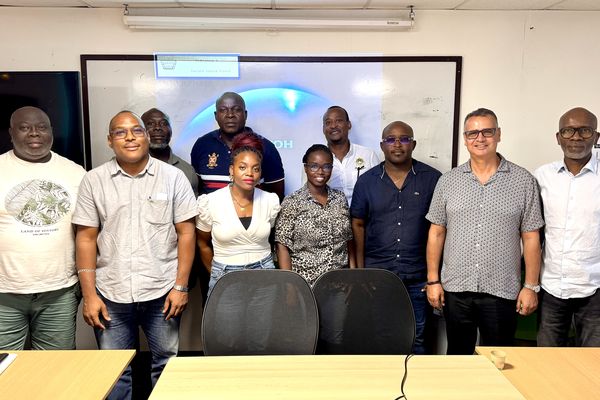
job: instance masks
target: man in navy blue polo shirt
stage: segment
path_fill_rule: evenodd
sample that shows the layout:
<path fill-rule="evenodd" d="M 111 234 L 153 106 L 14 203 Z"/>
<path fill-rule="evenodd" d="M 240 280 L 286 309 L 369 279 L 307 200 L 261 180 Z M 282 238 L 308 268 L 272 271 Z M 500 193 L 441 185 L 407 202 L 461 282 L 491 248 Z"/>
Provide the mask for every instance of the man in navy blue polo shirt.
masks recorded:
<path fill-rule="evenodd" d="M 226 92 L 217 99 L 216 104 L 215 118 L 220 128 L 201 136 L 193 146 L 191 153 L 191 163 L 200 178 L 200 194 L 207 194 L 226 186 L 229 182 L 229 168 L 231 161 L 230 150 L 233 139 L 239 133 L 253 130 L 245 125 L 247 116 L 247 112 L 243 98 L 238 93 Z M 272 142 L 261 136 L 263 141 L 262 182 L 260 186 L 263 190 L 277 194 L 281 201 L 284 195 L 284 171 L 280 155 Z"/>
<path fill-rule="evenodd" d="M 403 281 L 409 293 L 414 308 L 416 323 L 416 336 L 413 352 L 417 354 L 425 354 L 424 333 L 426 318 L 427 297 L 422 291 L 427 278 L 426 251 L 427 238 L 430 223 L 425 219 L 437 181 L 441 175 L 439 171 L 412 158 L 412 153 L 416 145 L 412 128 L 404 122 L 398 121 L 389 124 L 383 131 L 380 146 L 384 154 L 384 162 L 374 167 L 359 177 L 354 189 L 351 210 L 353 234 L 356 245 L 356 258 L 358 267 L 387 269 L 397 274 Z"/>

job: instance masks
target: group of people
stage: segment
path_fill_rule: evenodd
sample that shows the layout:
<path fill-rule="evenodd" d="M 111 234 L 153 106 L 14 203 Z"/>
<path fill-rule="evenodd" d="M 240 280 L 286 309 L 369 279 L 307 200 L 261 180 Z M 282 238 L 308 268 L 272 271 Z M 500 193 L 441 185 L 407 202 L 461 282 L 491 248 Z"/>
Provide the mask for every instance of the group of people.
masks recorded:
<path fill-rule="evenodd" d="M 342 268 L 384 268 L 401 278 L 410 295 L 416 319 L 415 354 L 425 354 L 425 324 L 430 308 L 444 312 L 449 354 L 473 354 L 478 330 L 481 345 L 511 345 L 519 315 L 530 315 L 541 304 L 538 346 L 565 346 L 574 319 L 577 346 L 600 346 L 600 206 L 600 170 L 591 150 L 598 139 L 596 116 L 584 108 L 572 108 L 560 118 L 556 139 L 564 154 L 564 159 L 541 167 L 533 175 L 496 152 L 502 134 L 494 111 L 481 108 L 465 116 L 463 138 L 470 160 L 444 174 L 411 156 L 418 142 L 410 125 L 398 120 L 382 129 L 380 153 L 349 141 L 352 124 L 346 109 L 333 105 L 323 114 L 323 132 L 326 143 L 309 146 L 303 158 L 303 186 L 284 198 L 284 168 L 275 145 L 246 126 L 247 112 L 242 96 L 228 91 L 216 100 L 215 119 L 219 128 L 200 137 L 191 150 L 191 165 L 173 153 L 169 145 L 172 133 L 168 116 L 154 107 L 141 115 L 122 110 L 111 119 L 106 140 L 115 158 L 86 173 L 81 167 L 51 151 L 53 136 L 49 117 L 37 107 L 23 107 L 14 112 L 9 123 L 13 150 L 0 155 L 0 168 L 6 172 L 0 187 L 0 349 L 23 349 L 28 335 L 33 349 L 74 349 L 77 306 L 83 298 L 83 318 L 92 326 L 100 349 L 136 348 L 139 326 L 145 332 L 152 355 L 152 381 L 154 385 L 169 358 L 177 354 L 179 322 L 188 302 L 189 279 L 194 263 L 201 263 L 210 274 L 208 294 L 222 275 L 237 269 L 281 268 L 296 271 L 311 284 L 326 271 Z M 109 397 L 131 398 L 131 370 L 128 366 Z"/>

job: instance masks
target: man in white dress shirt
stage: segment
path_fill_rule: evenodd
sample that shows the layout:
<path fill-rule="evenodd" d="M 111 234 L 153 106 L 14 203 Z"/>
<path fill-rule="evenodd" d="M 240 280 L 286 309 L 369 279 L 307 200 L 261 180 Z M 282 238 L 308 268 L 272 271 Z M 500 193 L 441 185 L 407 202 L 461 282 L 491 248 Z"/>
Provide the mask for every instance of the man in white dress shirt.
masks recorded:
<path fill-rule="evenodd" d="M 536 170 L 535 174 L 540 186 L 546 224 L 541 283 L 541 321 L 538 336 L 538 346 L 566 346 L 572 321 L 574 321 L 576 335 L 575 342 L 577 346 L 600 346 L 600 254 L 600 174 L 598 161 L 591 151 L 598 140 L 597 117 L 585 108 L 574 108 L 565 113 L 560 119 L 556 138 L 564 153 L 564 159 L 543 166 Z"/>
<path fill-rule="evenodd" d="M 327 142 L 327 145 L 334 155 L 333 166 L 331 177 L 328 183 L 329 187 L 343 191 L 349 204 L 351 203 L 353 190 L 358 177 L 381 162 L 380 156 L 373 150 L 357 144 L 351 143 L 349 139 L 349 132 L 352 126 L 349 116 L 346 110 L 339 106 L 330 106 L 323 116 L 323 132 Z M 306 176 L 303 172 L 303 183 L 306 182 Z"/>

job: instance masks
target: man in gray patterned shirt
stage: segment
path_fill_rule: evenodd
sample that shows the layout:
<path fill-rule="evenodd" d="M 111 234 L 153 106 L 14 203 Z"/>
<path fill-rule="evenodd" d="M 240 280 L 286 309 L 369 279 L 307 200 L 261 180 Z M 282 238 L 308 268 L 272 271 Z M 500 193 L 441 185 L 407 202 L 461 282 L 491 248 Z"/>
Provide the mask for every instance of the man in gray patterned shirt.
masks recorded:
<path fill-rule="evenodd" d="M 496 116 L 491 110 L 480 108 L 467 115 L 464 124 L 464 142 L 470 155 L 470 160 L 442 176 L 437 184 L 427 218 L 431 223 L 427 247 L 427 266 L 428 272 L 426 290 L 429 303 L 436 309 L 443 309 L 446 322 L 448 354 L 473 354 L 479 328 L 481 346 L 508 346 L 512 344 L 518 315 L 528 315 L 536 309 L 541 257 L 539 230 L 543 225 L 538 187 L 533 176 L 524 169 L 508 161 L 495 151 L 501 135 Z M 525 283 L 521 288 L 521 242 L 525 264 Z M 443 260 L 440 280 L 440 262 L 443 251 Z"/>

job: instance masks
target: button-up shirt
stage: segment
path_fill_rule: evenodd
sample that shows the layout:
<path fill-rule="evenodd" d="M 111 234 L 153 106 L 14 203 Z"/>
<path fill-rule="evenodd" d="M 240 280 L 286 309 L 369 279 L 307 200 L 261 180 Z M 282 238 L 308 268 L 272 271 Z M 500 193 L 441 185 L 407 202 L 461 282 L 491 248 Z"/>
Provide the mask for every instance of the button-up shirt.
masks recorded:
<path fill-rule="evenodd" d="M 483 185 L 472 172 L 469 161 L 444 174 L 440 179 L 435 191 L 427 218 L 431 223 L 445 227 L 446 231 L 441 278 L 444 289 L 451 292 L 479 292 L 513 300 L 517 298 L 521 285 L 521 233 L 539 230 L 543 225 L 538 187 L 534 177 L 527 171 L 501 157 L 497 172 Z"/>
<path fill-rule="evenodd" d="M 566 167 L 563 160 L 544 165 L 534 172 L 540 186 L 546 224 L 541 281 L 542 288 L 555 297 L 565 299 L 591 296 L 600 285 L 600 178 L 598 160 L 593 156 L 577 175 L 573 175 Z"/>
<path fill-rule="evenodd" d="M 96 287 L 103 296 L 114 302 L 125 303 L 148 301 L 161 297 L 173 287 L 178 267 L 177 247 L 178 239 L 174 224 L 185 221 L 196 216 L 197 208 L 192 188 L 182 171 L 150 157 L 145 169 L 134 177 L 127 174 L 114 159 L 88 172 L 82 181 L 72 222 L 78 225 L 100 228 L 97 243 L 98 248 L 96 278 Z"/>
<path fill-rule="evenodd" d="M 300 274 L 311 284 L 322 274 L 330 270 L 347 267 L 349 263 L 348 256 L 348 241 L 352 239 L 349 210 L 343 192 L 329 188 L 326 205 L 322 205 L 312 197 L 306 185 L 285 198 L 281 206 L 281 210 L 276 223 L 275 232 L 275 241 L 284 245 L 289 249 L 292 266 L 292 269 Z"/>
<path fill-rule="evenodd" d="M 365 229 L 365 267 L 389 269 L 401 278 L 409 280 L 423 280 L 426 276 L 426 262 L 425 255 L 429 223 L 425 218 L 437 182 L 441 173 L 428 165 L 413 159 L 412 168 L 407 175 L 401 189 L 397 188 L 386 172 L 383 163 L 371 169 L 359 178 L 355 187 L 351 209 L 351 217 L 364 220 Z"/>

